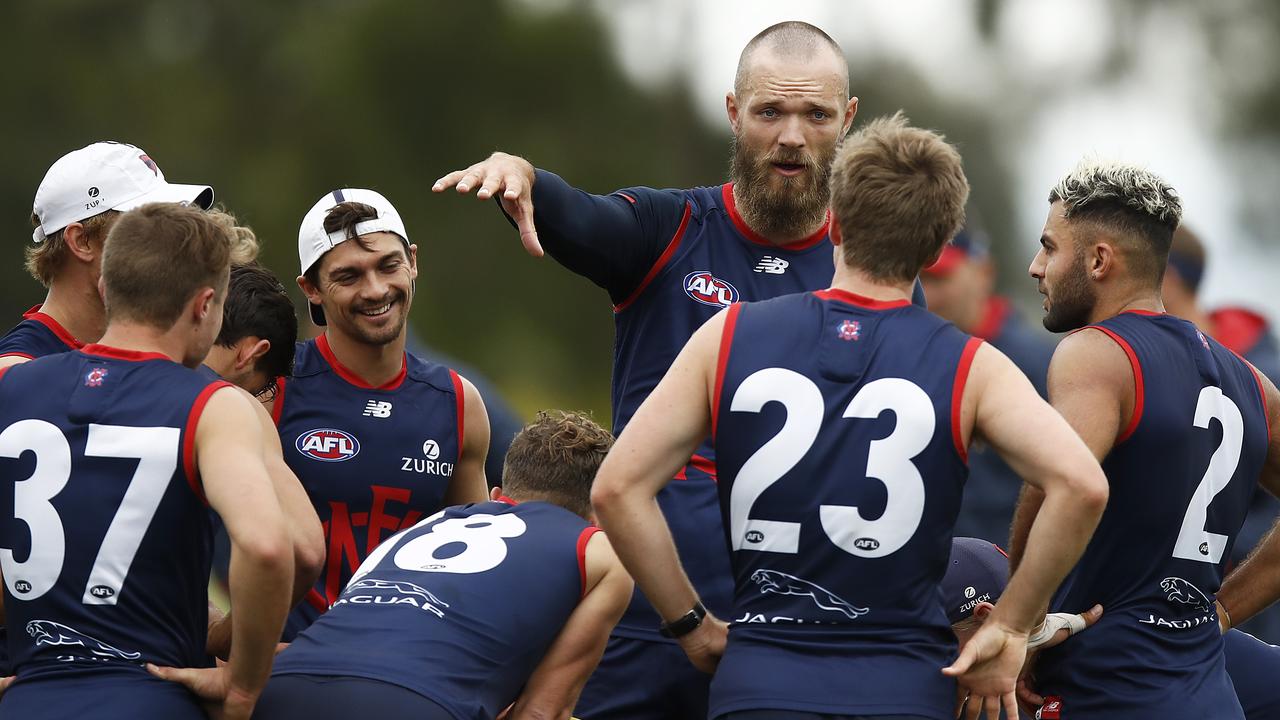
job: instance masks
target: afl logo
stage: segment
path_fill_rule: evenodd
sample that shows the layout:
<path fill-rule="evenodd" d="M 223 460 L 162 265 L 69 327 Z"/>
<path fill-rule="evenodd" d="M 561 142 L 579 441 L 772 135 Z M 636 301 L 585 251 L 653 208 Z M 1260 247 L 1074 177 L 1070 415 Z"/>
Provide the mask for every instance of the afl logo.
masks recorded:
<path fill-rule="evenodd" d="M 716 307 L 726 307 L 737 301 L 739 297 L 738 291 L 729 283 L 715 277 L 708 271 L 695 271 L 685 276 L 684 283 L 684 288 L 687 295 L 692 299 L 703 304 Z"/>
<path fill-rule="evenodd" d="M 762 543 L 765 537 L 761 531 L 757 530 L 751 530 L 746 533 L 745 537 L 746 541 L 755 544 Z"/>
<path fill-rule="evenodd" d="M 857 538 L 854 542 L 855 549 L 866 550 L 872 551 L 878 549 L 880 545 L 879 541 L 873 538 L 864 537 L 862 538 Z"/>
<path fill-rule="evenodd" d="M 302 454 L 312 459 L 327 462 L 340 462 L 348 460 L 354 457 L 359 453 L 360 445 L 357 439 L 349 433 L 335 429 L 317 429 L 305 433 L 299 436 L 296 441 L 296 448 Z"/>

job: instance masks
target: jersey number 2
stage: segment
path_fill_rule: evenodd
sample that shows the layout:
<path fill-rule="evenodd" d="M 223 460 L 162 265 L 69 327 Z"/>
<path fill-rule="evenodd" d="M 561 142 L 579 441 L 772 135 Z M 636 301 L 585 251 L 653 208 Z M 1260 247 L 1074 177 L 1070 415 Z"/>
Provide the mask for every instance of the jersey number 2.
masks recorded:
<path fill-rule="evenodd" d="M 84 605 L 115 605 L 143 537 L 167 489 L 177 465 L 180 429 L 169 427 L 138 427 L 90 424 L 88 430 L 85 457 L 138 459 L 136 470 L 101 543 L 82 595 Z M 56 585 L 65 561 L 66 541 L 63 523 L 51 501 L 67 486 L 72 470 L 71 448 L 61 429 L 45 420 L 29 419 L 14 423 L 0 433 L 0 456 L 16 459 L 26 452 L 35 453 L 35 469 L 30 477 L 14 485 L 14 515 L 29 527 L 30 551 L 27 560 L 19 562 L 9 548 L 0 549 L 0 563 L 8 590 L 15 598 L 34 601 Z"/>
<path fill-rule="evenodd" d="M 874 419 L 886 410 L 893 410 L 897 422 L 890 436 L 870 442 L 865 475 L 885 484 L 887 497 L 884 513 L 875 520 L 867 520 L 856 506 L 820 505 L 819 518 L 826 536 L 846 553 L 865 558 L 885 557 L 903 547 L 914 534 L 922 518 L 925 496 L 923 478 L 912 460 L 928 446 L 936 425 L 933 405 L 928 395 L 917 385 L 902 378 L 883 378 L 864 385 L 845 409 L 841 417 Z M 815 443 L 824 415 L 824 401 L 818 386 L 802 374 L 782 368 L 769 368 L 752 373 L 736 390 L 730 408 L 731 412 L 760 412 L 768 402 L 779 402 L 786 408 L 786 419 L 781 431 L 747 459 L 737 475 L 730 496 L 732 549 L 794 554 L 799 551 L 800 523 L 757 519 L 749 516 L 760 495 L 797 465 Z"/>
<path fill-rule="evenodd" d="M 1230 538 L 1226 535 L 1208 532 L 1205 528 L 1209 505 L 1217 494 L 1223 491 L 1234 475 L 1240 459 L 1244 429 L 1242 414 L 1236 405 L 1218 387 L 1206 386 L 1200 391 L 1193 422 L 1195 427 L 1207 429 L 1211 419 L 1218 419 L 1222 427 L 1222 440 L 1211 457 L 1207 470 L 1197 486 L 1185 513 L 1173 550 L 1174 558 L 1217 564 L 1221 559 Z"/>

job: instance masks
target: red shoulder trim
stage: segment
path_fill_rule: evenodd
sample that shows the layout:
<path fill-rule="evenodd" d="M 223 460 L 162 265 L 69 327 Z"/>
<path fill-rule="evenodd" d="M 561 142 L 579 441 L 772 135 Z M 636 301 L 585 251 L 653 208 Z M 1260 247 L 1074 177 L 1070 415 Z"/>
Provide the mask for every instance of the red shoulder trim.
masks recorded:
<path fill-rule="evenodd" d="M 677 230 L 658 259 L 649 270 L 640 283 L 625 300 L 614 306 L 614 313 L 621 312 L 634 303 L 667 264 L 678 248 L 687 229 L 691 214 L 691 204 L 686 200 L 683 216 Z"/>
<path fill-rule="evenodd" d="M 499 495 L 496 502 L 501 502 L 513 506 L 519 505 L 518 501 L 517 501 L 505 495 Z"/>
<path fill-rule="evenodd" d="M 457 421 L 457 462 L 462 459 L 465 435 L 464 429 L 465 411 L 465 394 L 460 375 L 455 371 L 451 369 L 449 371 L 452 381 L 455 393 L 455 397 Z"/>
<path fill-rule="evenodd" d="M 321 594 L 314 588 L 309 589 L 305 599 L 310 605 L 321 613 L 327 612 L 329 605 Z"/>
<path fill-rule="evenodd" d="M 140 361 L 161 360 L 176 362 L 174 359 L 162 353 L 132 350 L 112 347 L 95 343 L 86 345 L 80 348 L 81 352 L 90 355 L 120 360 L 140 362 Z"/>
<path fill-rule="evenodd" d="M 873 299 L 841 289 L 829 288 L 829 289 L 814 291 L 815 296 L 823 300 L 832 300 L 872 310 L 884 310 L 908 306 L 912 304 L 908 299 L 886 301 Z"/>
<path fill-rule="evenodd" d="M 1166 315 L 1168 313 L 1147 310 L 1139 309 L 1128 309 L 1130 310 L 1125 310 L 1120 314 L 1133 314 L 1143 316 L 1153 317 Z"/>
<path fill-rule="evenodd" d="M 21 357 L 27 360 L 31 360 L 35 359 L 34 356 L 30 355 L 26 353 L 18 352 L 10 352 L 6 353 L 0 354 L 0 358 L 13 357 Z"/>
<path fill-rule="evenodd" d="M 771 242 L 748 226 L 737 210 L 733 192 L 733 183 L 728 183 L 722 186 L 722 197 L 730 219 L 739 232 L 749 241 L 755 244 L 773 248 L 779 248 L 792 251 L 798 251 L 810 248 L 817 244 L 827 237 L 829 231 L 831 216 L 828 209 L 824 222 L 820 228 L 808 237 L 786 244 L 781 245 Z"/>
<path fill-rule="evenodd" d="M 208 505 L 197 470 L 195 455 L 195 441 L 198 424 L 204 410 L 212 394 L 225 387 L 235 387 L 231 383 L 224 381 L 215 381 L 206 386 L 197 396 L 189 412 L 185 427 L 182 452 L 184 469 L 188 483 L 190 487 L 202 504 Z"/>
<path fill-rule="evenodd" d="M 584 529 L 577 539 L 576 549 L 580 574 L 580 583 L 581 591 L 580 598 L 585 596 L 587 589 L 586 551 L 587 545 L 593 535 L 601 531 L 598 527 L 591 525 Z"/>
<path fill-rule="evenodd" d="M 729 358 L 737 320 L 742 306 L 739 302 L 729 306 L 722 332 L 718 355 L 711 408 L 711 429 L 713 443 L 715 439 L 725 372 Z"/>
<path fill-rule="evenodd" d="M 12 366 L 6 366 L 2 368 L 0 368 L 0 380 L 2 380 L 4 375 Z"/>
<path fill-rule="evenodd" d="M 272 406 L 271 415 L 273 423 L 278 426 L 283 413 L 285 392 L 286 392 L 286 380 L 282 375 L 276 378 L 276 392 L 272 402 Z"/>
<path fill-rule="evenodd" d="M 370 384 L 340 362 L 332 350 L 327 339 L 327 333 L 323 333 L 316 338 L 316 346 L 324 359 L 342 379 L 352 385 L 362 389 L 385 390 L 395 390 L 402 384 L 407 374 L 407 356 L 403 357 L 401 370 L 393 379 L 380 386 L 374 386 Z"/>
<path fill-rule="evenodd" d="M 80 349 L 85 346 L 51 316 L 41 312 L 42 305 L 37 304 L 23 314 L 23 318 L 42 324 L 70 349 Z"/>
<path fill-rule="evenodd" d="M 963 350 L 958 363 L 953 385 L 951 404 L 951 424 L 953 444 L 961 460 L 967 464 L 967 444 L 964 443 L 961 429 L 962 419 L 962 404 L 964 391 L 975 355 L 983 340 L 978 337 L 970 337 Z"/>
<path fill-rule="evenodd" d="M 710 476 L 713 481 L 718 482 L 717 470 L 715 462 L 701 455 L 693 454 L 685 467 L 681 468 L 673 478 L 673 480 L 686 480 L 688 467 L 692 467 Z"/>
<path fill-rule="evenodd" d="M 1131 418 L 1127 426 L 1117 437 L 1115 443 L 1119 444 L 1127 440 L 1137 428 L 1141 418 L 1144 406 L 1144 385 L 1142 369 L 1136 353 L 1128 342 L 1114 331 L 1099 325 L 1090 325 L 1085 327 L 1100 330 L 1118 344 L 1128 357 L 1133 373 L 1135 384 L 1135 395 L 1134 406 Z M 1162 313 L 1152 313 L 1144 311 L 1127 311 L 1139 314 L 1159 315 Z"/>

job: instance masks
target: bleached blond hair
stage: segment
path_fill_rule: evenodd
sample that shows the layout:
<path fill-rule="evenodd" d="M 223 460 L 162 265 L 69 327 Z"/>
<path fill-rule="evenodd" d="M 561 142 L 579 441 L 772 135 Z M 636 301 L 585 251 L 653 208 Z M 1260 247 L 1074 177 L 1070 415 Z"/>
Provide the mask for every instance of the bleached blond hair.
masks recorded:
<path fill-rule="evenodd" d="M 1182 202 L 1175 189 L 1159 175 L 1133 164 L 1095 159 L 1085 159 L 1057 183 L 1049 193 L 1049 203 L 1062 202 L 1064 217 L 1073 222 L 1087 224 L 1106 232 L 1108 237 L 1129 249 L 1133 271 L 1158 284 L 1162 278 L 1173 236 L 1182 217 Z"/>
<path fill-rule="evenodd" d="M 250 227 L 240 224 L 239 220 L 229 211 L 225 207 L 218 206 L 207 211 L 207 215 L 227 233 L 231 240 L 231 265 L 246 265 L 256 260 L 260 250 L 260 246 L 255 233 Z"/>

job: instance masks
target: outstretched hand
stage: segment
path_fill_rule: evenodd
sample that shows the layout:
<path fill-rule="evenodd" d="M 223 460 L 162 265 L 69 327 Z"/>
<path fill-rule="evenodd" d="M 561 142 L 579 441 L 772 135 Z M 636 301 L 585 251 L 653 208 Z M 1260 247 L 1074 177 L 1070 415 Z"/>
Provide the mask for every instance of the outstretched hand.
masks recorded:
<path fill-rule="evenodd" d="M 968 720 L 976 720 L 984 711 L 988 720 L 998 720 L 1002 706 L 1008 717 L 1018 717 L 1014 685 L 1025 660 L 1027 635 L 989 618 L 964 646 L 955 662 L 941 670 L 944 674 L 956 678 L 960 689 L 957 710 L 957 718 L 962 711 Z"/>
<path fill-rule="evenodd" d="M 432 187 L 433 192 L 440 193 L 454 186 L 459 194 L 466 194 L 476 188 L 476 197 L 481 200 L 499 197 L 502 208 L 516 223 L 523 245 L 528 253 L 539 258 L 544 254 L 534 225 L 531 192 L 535 177 L 533 167 L 527 160 L 507 153 L 495 152 L 488 158 L 465 169 L 451 172 L 437 180 Z"/>

